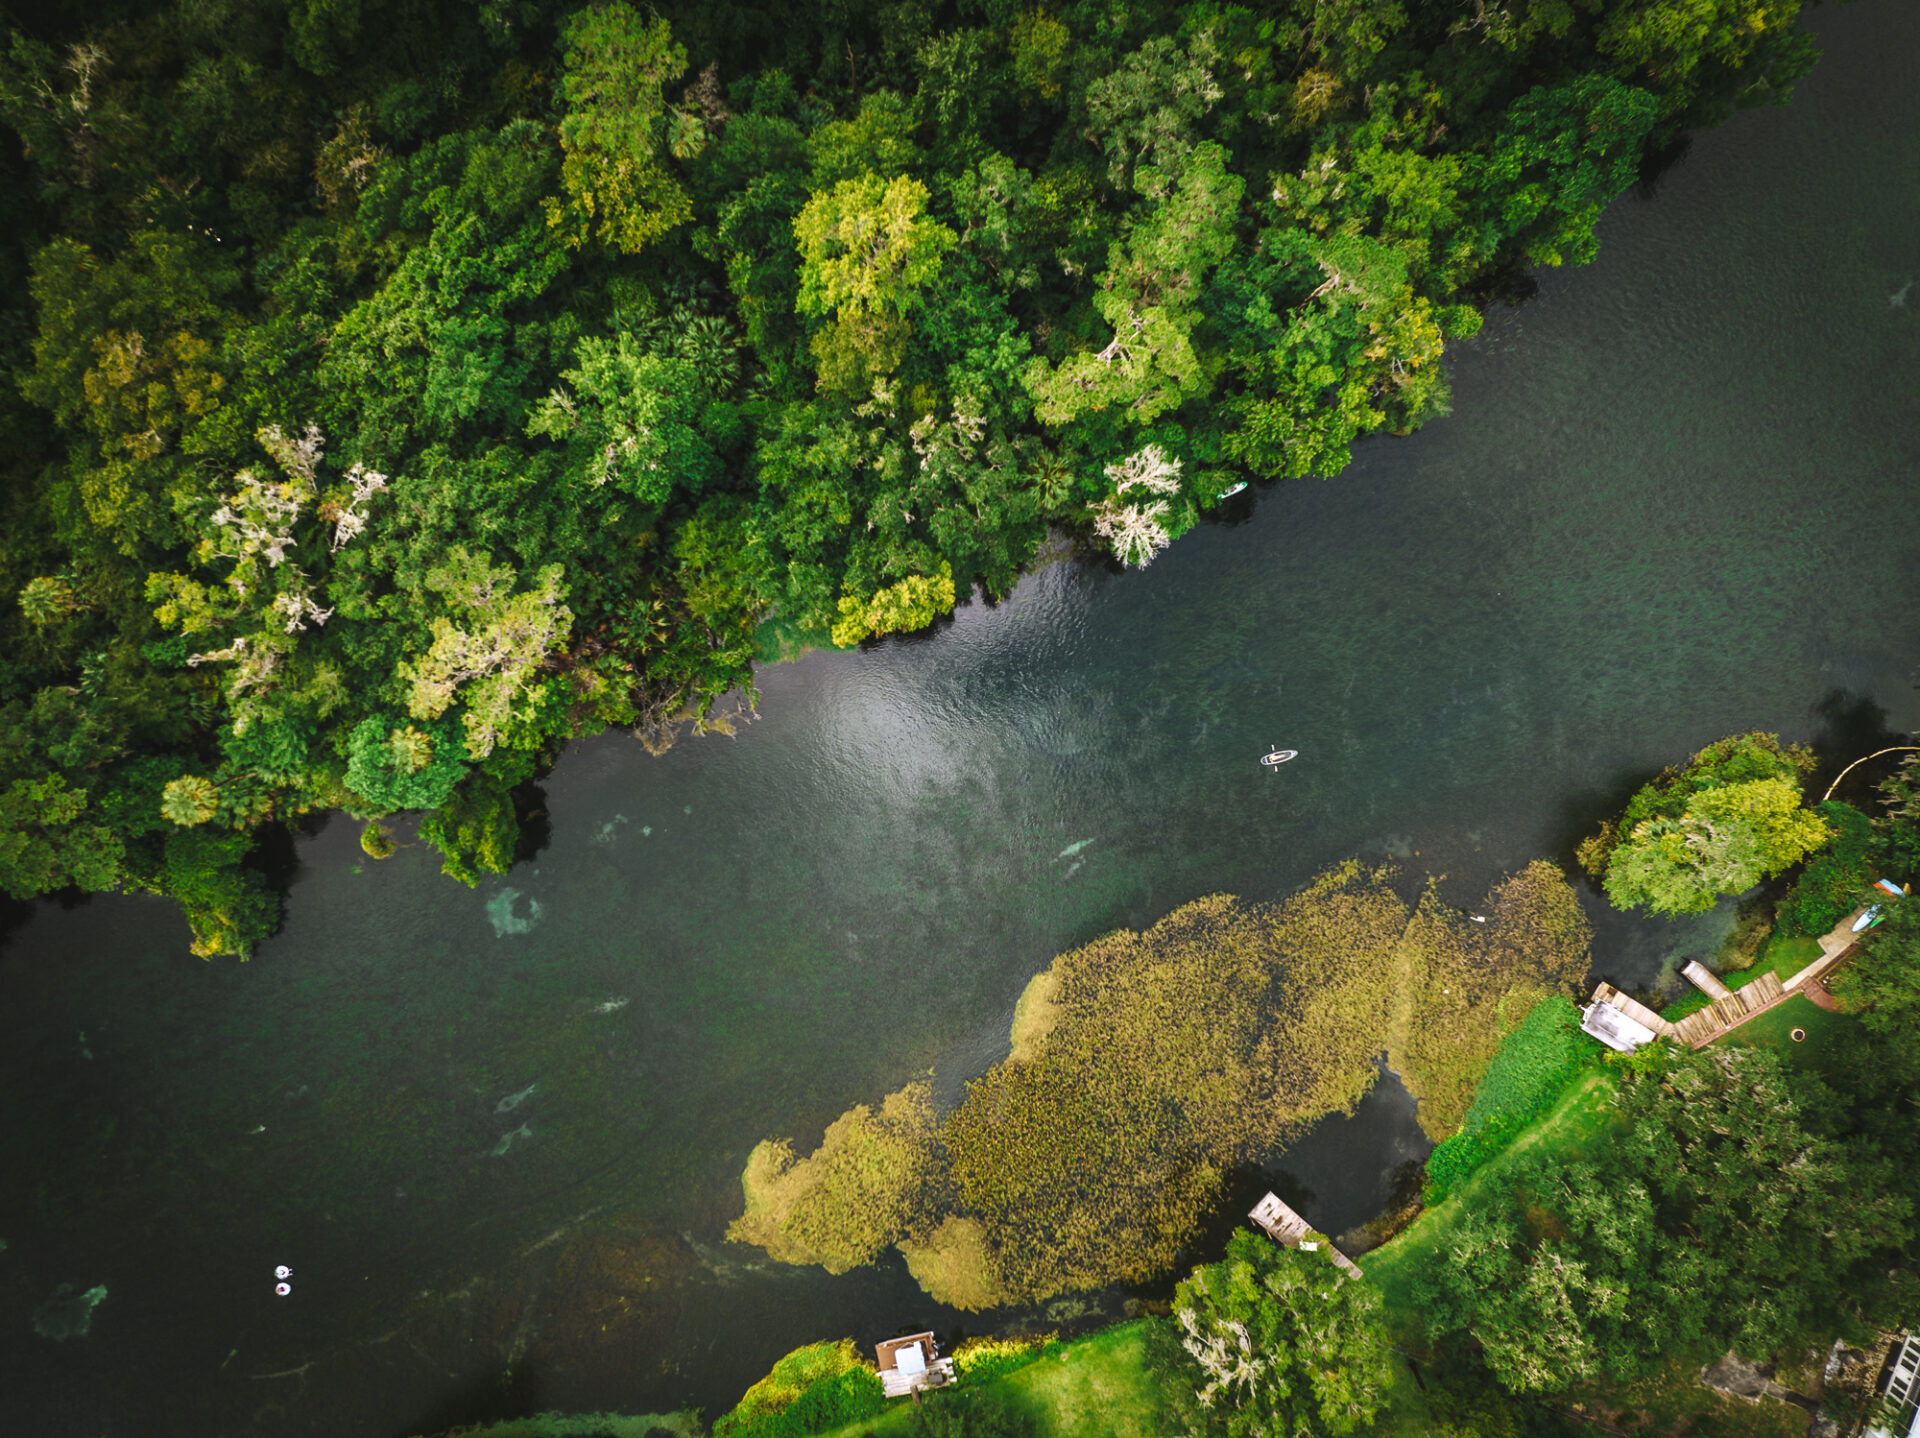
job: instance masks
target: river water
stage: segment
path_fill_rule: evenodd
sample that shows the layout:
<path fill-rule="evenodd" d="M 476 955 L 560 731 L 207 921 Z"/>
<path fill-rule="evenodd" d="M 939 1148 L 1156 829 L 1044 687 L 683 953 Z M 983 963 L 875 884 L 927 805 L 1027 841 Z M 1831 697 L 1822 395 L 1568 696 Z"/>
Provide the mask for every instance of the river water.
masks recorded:
<path fill-rule="evenodd" d="M 1412 439 L 1369 442 L 1339 480 L 1251 492 L 1139 574 L 1068 560 L 1034 573 L 1005 604 L 966 606 L 933 633 L 769 669 L 758 722 L 651 758 L 621 735 L 577 745 L 544 783 L 551 839 L 532 861 L 469 892 L 414 846 L 376 865 L 342 819 L 301 840 L 285 930 L 247 965 L 195 961 L 168 905 L 127 897 L 35 909 L 0 952 L 0 1392 L 9 1430 L 42 1434 L 403 1434 L 539 1409 L 718 1410 L 798 1343 L 927 1322 L 951 1332 L 1117 1316 L 1118 1292 L 974 1319 L 929 1306 L 897 1263 L 832 1279 L 723 1242 L 746 1151 L 767 1135 L 809 1146 L 837 1113 L 930 1071 L 946 1094 L 1005 1052 L 1009 1012 L 1024 983 L 1059 950 L 1216 890 L 1273 900 L 1343 856 L 1392 859 L 1465 902 L 1532 856 L 1558 857 L 1647 774 L 1720 734 L 1760 726 L 1843 750 L 1920 722 L 1920 410 L 1920 85 L 1920 11 L 1872 0 L 1810 17 L 1829 53 L 1789 109 L 1748 114 L 1701 138 L 1652 195 L 1614 206 L 1594 266 L 1539 275 L 1539 294 L 1454 351 L 1455 413 Z M 1333 1230 L 1377 1212 L 1395 1166 L 1424 1153 L 1405 1095 L 1388 1079 L 1351 1119 L 1334 1119 L 1233 1194 L 1273 1184 Z M 1725 915 L 1682 927 L 1628 920 L 1595 905 L 1598 973 L 1638 986 L 1713 943 Z M 87 1305 L 48 1302 L 105 1287 L 84 1336 L 45 1338 Z M 1301 756 L 1271 773 L 1257 759 L 1276 744 Z"/>

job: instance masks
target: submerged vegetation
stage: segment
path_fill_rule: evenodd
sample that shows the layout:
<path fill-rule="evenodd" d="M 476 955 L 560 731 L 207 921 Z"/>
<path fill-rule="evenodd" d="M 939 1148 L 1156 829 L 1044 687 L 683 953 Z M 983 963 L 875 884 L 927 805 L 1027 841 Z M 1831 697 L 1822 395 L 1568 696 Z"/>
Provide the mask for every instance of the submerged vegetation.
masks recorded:
<path fill-rule="evenodd" d="M 278 921 L 253 845 L 262 828 L 335 807 L 364 819 L 431 810 L 419 833 L 465 882 L 511 861 L 526 784 L 569 737 L 627 725 L 657 747 L 683 726 L 722 726 L 762 644 L 843 643 L 926 624 L 970 593 L 1004 594 L 1052 527 L 1143 565 L 1241 479 L 1336 475 L 1361 435 L 1410 429 L 1447 408 L 1443 350 L 1530 266 L 1590 258 L 1599 213 L 1681 131 L 1785 94 L 1813 58 L 1792 0 L 1626 0 L 1474 8 L 1301 0 L 1259 9 L 1201 0 L 890 0 L 815 6 L 412 0 L 388 7 L 188 0 L 136 7 L 43 5 L 10 36 L 0 72 L 8 295 L 0 342 L 0 891 L 22 898 L 66 888 L 159 890 L 181 901 L 199 954 L 246 954 Z"/>
<path fill-rule="evenodd" d="M 1506 1038 L 1524 1028 L 1535 1006 L 1550 996 L 1571 993 L 1587 975 L 1591 931 L 1572 889 L 1555 866 L 1538 860 L 1491 891 L 1481 915 L 1465 914 L 1443 903 L 1431 883 L 1400 940 L 1399 989 L 1387 1045 L 1387 1062 L 1419 1102 L 1419 1121 L 1431 1139 L 1443 1140 L 1459 1128 L 1476 1102 L 1475 1091 Z"/>
<path fill-rule="evenodd" d="M 1450 910 L 1431 883 L 1411 909 L 1378 873 L 1348 863 L 1273 910 L 1203 899 L 1143 933 L 1119 933 L 1061 957 L 1030 986 L 1015 1015 L 1013 1052 L 931 1129 L 949 1178 L 920 1190 L 949 1204 L 909 1227 L 965 1226 L 993 1303 L 1171 1272 L 1200 1215 L 1197 1179 L 1316 1116 L 1351 1103 L 1382 1048 L 1421 1091 L 1421 1119 L 1442 1141 L 1428 1159 L 1427 1209 L 1345 1278 L 1324 1249 L 1290 1252 L 1244 1230 L 1176 1287 L 1171 1316 L 1129 1323 L 1085 1342 L 1115 1398 L 1100 1427 L 1031 1402 L 1022 1375 L 1045 1373 L 1054 1345 L 1037 1345 L 973 1388 L 930 1396 L 927 1432 L 1063 1434 L 1082 1432 L 1540 1434 L 1584 1431 L 1588 1419 L 1621 1431 L 1736 1432 L 1690 1375 L 1725 1352 L 1781 1361 L 1911 1320 L 1916 1210 L 1903 1178 L 1920 1164 L 1920 1067 L 1909 1039 L 1920 995 L 1920 906 L 1876 890 L 1883 916 L 1835 983 L 1847 1013 L 1752 1024 L 1701 1052 L 1663 1041 L 1621 1057 L 1585 1038 L 1564 990 L 1585 977 L 1590 933 L 1564 876 L 1540 862 L 1496 885 L 1478 911 Z M 1694 794 L 1801 773 L 1806 760 L 1764 735 L 1718 743 L 1642 791 L 1615 841 L 1664 807 L 1685 819 Z M 1842 841 L 1904 875 L 1919 818 L 1911 760 L 1881 787 L 1883 814 Z M 819 1433 L 917 1432 L 899 1410 Z M 1316 1022 L 1294 1033 L 1290 994 L 1311 990 Z M 1323 1057 L 1294 1083 L 1285 1064 L 1306 1043 Z M 823 1184 L 846 1141 L 830 1129 L 819 1172 Z M 1831 1409 L 1852 1413 L 1871 1398 L 1832 1387 Z M 1110 1251 L 1079 1235 L 1109 1221 Z M 913 1270 L 934 1297 L 954 1299 L 914 1261 Z M 873 1122 L 857 1108 L 841 1124 Z"/>
<path fill-rule="evenodd" d="M 1535 1005 L 1585 976 L 1589 933 L 1570 886 L 1552 865 L 1533 864 L 1489 894 L 1483 924 L 1445 910 L 1431 889 L 1412 912 L 1380 872 L 1347 863 L 1271 909 L 1216 896 L 1184 906 L 1146 932 L 1120 931 L 1060 957 L 1031 983 L 1015 1014 L 1012 1054 L 971 1085 L 957 1108 L 934 1119 L 922 1084 L 889 1096 L 879 1113 L 858 1105 L 833 1123 L 815 1154 L 798 1161 L 784 1142 L 762 1142 L 742 1173 L 746 1211 L 729 1232 L 787 1262 L 816 1262 L 837 1273 L 897 1242 L 917 1280 L 938 1300 L 972 1310 L 1168 1273 L 1218 1197 L 1228 1171 L 1270 1152 L 1328 1113 L 1349 1112 L 1373 1084 L 1379 1054 L 1439 1095 L 1432 1130 L 1452 1131 L 1505 1033 L 1521 1026 Z"/>

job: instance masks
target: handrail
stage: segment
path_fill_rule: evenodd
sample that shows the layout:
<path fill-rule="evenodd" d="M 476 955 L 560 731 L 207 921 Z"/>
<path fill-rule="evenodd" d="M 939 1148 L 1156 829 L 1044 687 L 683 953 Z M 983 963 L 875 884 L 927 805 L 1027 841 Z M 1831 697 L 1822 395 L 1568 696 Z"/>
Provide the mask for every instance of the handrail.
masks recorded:
<path fill-rule="evenodd" d="M 1830 800 L 1835 789 L 1851 770 L 1860 764 L 1889 753 L 1898 752 L 1920 752 L 1920 746 L 1910 745 L 1908 746 L 1893 746 L 1862 757 L 1854 761 L 1841 771 L 1823 796 L 1822 803 Z"/>

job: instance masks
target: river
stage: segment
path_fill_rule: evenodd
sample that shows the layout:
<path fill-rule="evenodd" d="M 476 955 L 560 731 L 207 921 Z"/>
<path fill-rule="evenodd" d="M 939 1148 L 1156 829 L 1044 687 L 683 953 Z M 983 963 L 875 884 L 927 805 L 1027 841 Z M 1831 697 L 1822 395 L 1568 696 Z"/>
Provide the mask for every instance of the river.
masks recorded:
<path fill-rule="evenodd" d="M 1920 722 L 1920 409 L 1920 87 L 1920 11 L 1888 0 L 1812 12 L 1826 55 L 1790 107 L 1746 114 L 1700 138 L 1650 197 L 1623 198 L 1606 216 L 1596 264 L 1538 275 L 1539 293 L 1452 352 L 1455 412 L 1411 439 L 1369 441 L 1339 480 L 1249 491 L 1141 573 L 1065 559 L 923 635 L 769 668 L 758 722 L 653 757 L 619 734 L 576 745 L 545 780 L 546 846 L 508 875 L 467 891 L 416 845 L 375 864 L 342 818 L 300 838 L 284 930 L 248 964 L 198 962 L 171 907 L 135 897 L 36 907 L 0 951 L 0 1386 L 10 1431 L 44 1434 L 404 1434 L 534 1410 L 719 1411 L 796 1344 L 925 1321 L 953 1333 L 1118 1316 L 1119 1292 L 973 1319 L 929 1306 L 897 1263 L 833 1278 L 724 1243 L 746 1151 L 768 1135 L 810 1146 L 837 1113 L 930 1071 L 946 1095 L 1003 1053 L 1013 1001 L 1056 951 L 1217 890 L 1274 900 L 1344 856 L 1389 859 L 1465 902 L 1535 855 L 1558 858 L 1647 775 L 1718 735 L 1758 726 L 1841 751 Z M 1377 1212 L 1395 1166 L 1424 1152 L 1405 1094 L 1391 1082 L 1234 1191 L 1273 1184 L 1334 1230 Z M 1599 974 L 1634 987 L 1714 944 L 1725 914 L 1680 927 L 1613 916 L 1591 897 Z M 46 1303 L 104 1287 L 86 1334 L 55 1342 L 35 1332 L 87 1305 Z M 1277 744 L 1301 756 L 1272 772 L 1258 758 Z"/>

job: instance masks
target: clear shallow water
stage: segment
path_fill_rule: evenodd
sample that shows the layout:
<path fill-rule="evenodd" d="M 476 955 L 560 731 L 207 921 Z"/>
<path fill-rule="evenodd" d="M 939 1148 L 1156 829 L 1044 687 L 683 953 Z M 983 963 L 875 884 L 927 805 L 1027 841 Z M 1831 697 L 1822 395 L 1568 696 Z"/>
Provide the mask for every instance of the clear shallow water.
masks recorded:
<path fill-rule="evenodd" d="M 286 930 L 246 967 L 201 965 L 166 905 L 128 898 L 36 910 L 1 953 L 0 1393 L 37 1433 L 402 1433 L 527 1409 L 724 1407 L 784 1350 L 819 1337 L 882 1337 L 903 1322 L 1072 1321 L 1084 1306 L 967 1320 L 928 1305 L 897 1264 L 832 1279 L 723 1244 L 746 1150 L 766 1135 L 810 1145 L 834 1115 L 930 1070 L 948 1091 L 1002 1054 L 1013 999 L 1057 950 L 1220 889 L 1271 900 L 1343 856 L 1392 857 L 1468 902 L 1504 870 L 1570 845 L 1645 775 L 1721 733 L 1758 726 L 1809 739 L 1843 727 L 1820 707 L 1837 693 L 1878 702 L 1896 729 L 1920 725 L 1920 504 L 1920 293 L 1891 302 L 1920 270 L 1920 15 L 1885 0 L 1815 13 L 1828 54 L 1791 109 L 1748 115 L 1700 139 L 1651 202 L 1625 200 L 1608 215 L 1596 265 L 1541 277 L 1541 294 L 1455 353 L 1456 414 L 1411 440 L 1370 442 L 1341 480 L 1254 493 L 1137 575 L 1055 564 L 998 607 L 969 606 L 934 634 L 767 671 L 760 722 L 653 758 L 619 735 L 577 746 L 545 784 L 553 838 L 536 860 L 472 892 L 443 879 L 421 849 L 368 863 L 344 820 L 302 842 Z M 1346 1227 L 1380 1205 L 1394 1164 L 1421 1151 L 1404 1096 L 1389 1087 L 1244 1184 L 1280 1183 L 1325 1227 Z M 1634 923 L 1599 910 L 1599 970 L 1641 984 L 1717 930 Z M 59 1285 L 108 1288 L 85 1337 L 50 1343 L 30 1323 Z M 1256 762 L 1275 743 L 1302 753 L 1275 774 Z M 276 1263 L 295 1269 L 287 1299 L 271 1292 Z"/>

